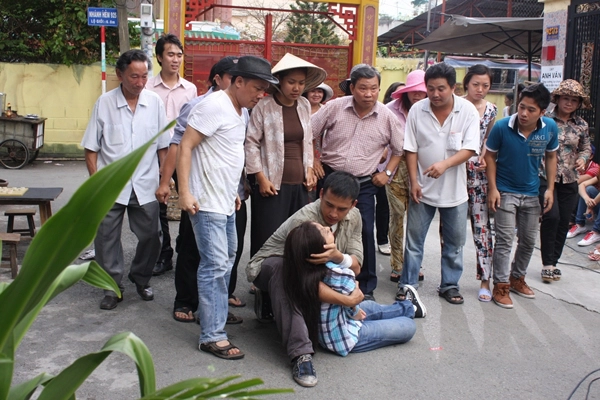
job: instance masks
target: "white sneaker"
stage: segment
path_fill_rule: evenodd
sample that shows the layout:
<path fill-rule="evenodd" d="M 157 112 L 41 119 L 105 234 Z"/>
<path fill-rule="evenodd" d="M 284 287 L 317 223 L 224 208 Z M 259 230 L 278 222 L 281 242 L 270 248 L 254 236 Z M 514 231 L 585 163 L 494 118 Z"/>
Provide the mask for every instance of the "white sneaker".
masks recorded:
<path fill-rule="evenodd" d="M 390 255 L 391 253 L 391 249 L 389 243 L 381 245 L 378 246 L 379 252 L 385 255 Z"/>
<path fill-rule="evenodd" d="M 577 243 L 578 246 L 586 246 L 591 245 L 595 243 L 600 242 L 600 233 L 598 233 L 594 231 L 589 231 L 586 235 L 582 240 Z"/>
<path fill-rule="evenodd" d="M 581 226 L 577 224 L 574 224 L 569 230 L 566 237 L 567 238 L 569 239 L 584 233 L 587 231 L 585 227 L 586 226 Z"/>

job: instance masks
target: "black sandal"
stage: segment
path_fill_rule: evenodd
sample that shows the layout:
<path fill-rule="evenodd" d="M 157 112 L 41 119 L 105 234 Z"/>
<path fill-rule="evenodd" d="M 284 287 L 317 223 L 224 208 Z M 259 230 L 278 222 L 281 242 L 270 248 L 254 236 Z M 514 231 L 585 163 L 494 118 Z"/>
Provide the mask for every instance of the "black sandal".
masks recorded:
<path fill-rule="evenodd" d="M 216 344 L 218 342 L 213 342 L 200 344 L 200 350 L 206 352 L 210 353 L 222 359 L 235 360 L 244 358 L 245 354 L 241 351 L 237 354 L 230 354 L 227 352 L 231 349 L 239 349 L 229 341 L 228 345 L 221 347 Z"/>
<path fill-rule="evenodd" d="M 173 312 L 173 317 L 176 321 L 181 322 L 187 323 L 190 322 L 194 322 L 196 319 L 194 315 L 193 316 L 193 311 L 188 307 L 178 307 L 180 308 L 175 308 Z M 178 313 L 186 314 L 189 318 L 185 318 L 179 317 L 175 314 Z M 190 313 L 192 313 L 191 317 L 189 317 Z"/>
<path fill-rule="evenodd" d="M 403 287 L 399 287 L 396 293 L 395 299 L 398 301 L 402 301 L 406 300 L 406 295 L 408 291 L 408 290 L 406 287 L 402 286 Z"/>
<path fill-rule="evenodd" d="M 451 304 L 462 304 L 464 303 L 464 299 L 463 297 L 456 288 L 451 288 L 442 293 L 443 292 L 439 292 L 439 296 L 442 297 Z M 460 298 L 457 301 L 456 298 Z"/>

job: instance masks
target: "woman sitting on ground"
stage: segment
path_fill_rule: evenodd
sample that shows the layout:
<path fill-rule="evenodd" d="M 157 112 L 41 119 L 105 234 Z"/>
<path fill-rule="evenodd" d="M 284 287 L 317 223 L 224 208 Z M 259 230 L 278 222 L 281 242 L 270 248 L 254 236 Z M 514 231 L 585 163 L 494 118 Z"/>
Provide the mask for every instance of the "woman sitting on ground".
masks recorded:
<path fill-rule="evenodd" d="M 356 283 L 354 274 L 350 268 L 351 262 L 350 257 L 346 255 L 341 263 L 314 264 L 309 261 L 311 257 L 335 246 L 334 241 L 334 234 L 331 229 L 314 222 L 305 222 L 290 232 L 286 240 L 284 252 L 284 271 L 283 282 L 286 293 L 290 301 L 304 317 L 313 345 L 318 342 L 321 346 L 342 356 L 346 356 L 350 352 L 363 352 L 390 345 L 408 342 L 417 331 L 413 317 L 425 317 L 426 309 L 420 301 L 416 290 L 409 287 L 409 300 L 397 301 L 390 305 L 382 305 L 372 301 L 364 301 L 354 308 L 320 302 L 318 294 L 321 281 L 342 294 L 349 294 L 355 289 Z"/>

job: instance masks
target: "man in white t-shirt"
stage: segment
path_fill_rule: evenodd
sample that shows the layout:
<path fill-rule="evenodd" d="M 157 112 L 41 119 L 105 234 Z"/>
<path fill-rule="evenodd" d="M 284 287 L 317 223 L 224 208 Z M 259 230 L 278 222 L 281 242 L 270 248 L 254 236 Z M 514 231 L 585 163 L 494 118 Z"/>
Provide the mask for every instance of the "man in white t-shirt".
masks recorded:
<path fill-rule="evenodd" d="M 462 274 L 463 266 L 463 248 L 466 238 L 467 208 L 467 195 L 465 162 L 480 149 L 479 114 L 473 104 L 453 94 L 456 81 L 456 71 L 444 62 L 428 68 L 425 75 L 428 98 L 421 100 L 412 106 L 406 122 L 404 148 L 411 189 L 407 218 L 407 227 L 404 264 L 396 298 L 403 301 L 406 294 L 405 285 L 418 286 L 418 276 L 423 257 L 424 242 L 431 222 L 437 209 L 440 213 L 442 228 L 441 281 L 438 294 L 452 304 L 463 304 L 463 298 L 459 291 L 458 282 Z"/>
<path fill-rule="evenodd" d="M 248 114 L 247 108 L 253 108 L 264 95 L 270 83 L 277 84 L 278 80 L 271 75 L 271 65 L 264 59 L 252 55 L 239 58 L 236 66 L 228 72 L 232 77 L 231 85 L 225 90 L 212 94 L 209 101 L 200 102 L 191 111 L 186 130 L 178 148 L 177 167 L 179 182 L 180 207 L 190 215 L 200 255 L 200 261 L 197 274 L 199 302 L 198 313 L 201 329 L 199 350 L 211 353 L 218 357 L 226 359 L 241 359 L 245 354 L 230 342 L 224 329 L 228 313 L 227 288 L 236 253 L 237 243 L 235 224 L 235 210 L 241 205 L 237 193 L 238 185 L 244 164 L 244 143 Z"/>

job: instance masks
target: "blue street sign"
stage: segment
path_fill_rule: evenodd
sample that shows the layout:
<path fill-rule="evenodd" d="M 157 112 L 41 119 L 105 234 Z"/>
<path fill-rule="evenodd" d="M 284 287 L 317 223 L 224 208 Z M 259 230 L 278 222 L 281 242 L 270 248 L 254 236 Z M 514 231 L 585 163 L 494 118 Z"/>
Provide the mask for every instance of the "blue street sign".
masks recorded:
<path fill-rule="evenodd" d="M 117 9 L 115 8 L 100 8 L 88 7 L 88 26 L 101 26 L 116 27 L 118 26 Z"/>

